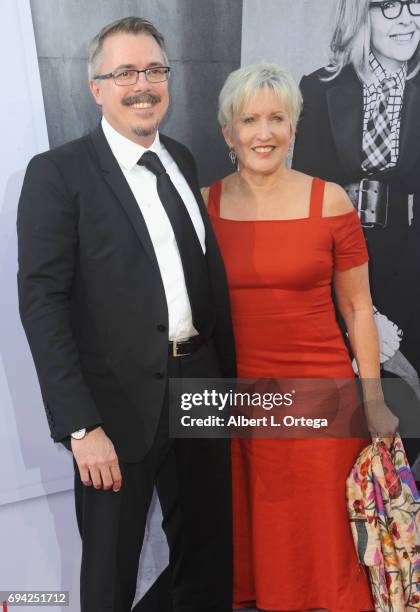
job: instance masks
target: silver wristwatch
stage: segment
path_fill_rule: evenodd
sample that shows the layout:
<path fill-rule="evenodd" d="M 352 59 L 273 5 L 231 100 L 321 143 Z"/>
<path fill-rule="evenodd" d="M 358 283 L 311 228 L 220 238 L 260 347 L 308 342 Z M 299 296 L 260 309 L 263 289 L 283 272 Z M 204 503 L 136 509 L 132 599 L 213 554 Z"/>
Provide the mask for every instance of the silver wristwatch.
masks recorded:
<path fill-rule="evenodd" d="M 86 428 L 82 428 L 82 429 L 76 431 L 70 434 L 73 439 L 79 440 L 83 439 L 85 436 L 87 431 Z"/>

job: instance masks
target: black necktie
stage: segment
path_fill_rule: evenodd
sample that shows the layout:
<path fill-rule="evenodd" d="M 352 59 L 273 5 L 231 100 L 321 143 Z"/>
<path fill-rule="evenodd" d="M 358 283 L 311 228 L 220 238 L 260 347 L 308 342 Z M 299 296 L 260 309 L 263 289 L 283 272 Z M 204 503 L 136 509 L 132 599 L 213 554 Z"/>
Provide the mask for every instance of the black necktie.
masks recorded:
<path fill-rule="evenodd" d="M 157 177 L 157 192 L 167 215 L 172 226 L 180 255 L 193 318 L 193 323 L 198 332 L 206 334 L 212 317 L 208 272 L 206 259 L 192 221 L 183 201 L 166 171 L 158 155 L 151 151 L 146 151 L 138 161 L 138 165 L 143 165 Z"/>

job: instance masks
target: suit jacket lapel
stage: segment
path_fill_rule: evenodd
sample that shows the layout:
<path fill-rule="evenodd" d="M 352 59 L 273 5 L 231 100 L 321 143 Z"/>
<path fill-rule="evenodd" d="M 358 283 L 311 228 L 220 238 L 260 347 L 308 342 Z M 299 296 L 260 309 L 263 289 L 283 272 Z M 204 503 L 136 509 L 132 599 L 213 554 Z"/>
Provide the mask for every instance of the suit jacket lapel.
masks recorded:
<path fill-rule="evenodd" d="M 406 173 L 418 159 L 420 151 L 418 137 L 420 130 L 420 81 L 417 76 L 412 79 L 407 80 L 404 93 L 404 98 L 401 116 L 400 153 L 397 167 L 401 167 Z"/>
<path fill-rule="evenodd" d="M 180 170 L 184 176 L 197 202 L 204 224 L 206 231 L 206 237 L 208 236 L 209 224 L 207 212 L 195 174 L 194 169 L 185 157 L 179 154 L 179 151 L 176 142 L 171 139 L 167 139 L 164 135 L 160 135 L 160 139 L 177 164 Z"/>
<path fill-rule="evenodd" d="M 99 125 L 91 135 L 92 140 L 100 161 L 101 170 L 105 181 L 107 182 L 116 198 L 124 209 L 138 236 L 146 252 L 150 258 L 155 267 L 159 272 L 159 267 L 151 239 L 144 219 L 137 202 L 111 150 L 100 125 Z"/>
<path fill-rule="evenodd" d="M 353 67 L 347 66 L 336 79 L 332 81 L 326 94 L 332 134 L 334 139 L 340 161 L 345 171 L 350 174 L 355 168 L 360 168 L 362 156 L 363 105 L 363 88 Z"/>

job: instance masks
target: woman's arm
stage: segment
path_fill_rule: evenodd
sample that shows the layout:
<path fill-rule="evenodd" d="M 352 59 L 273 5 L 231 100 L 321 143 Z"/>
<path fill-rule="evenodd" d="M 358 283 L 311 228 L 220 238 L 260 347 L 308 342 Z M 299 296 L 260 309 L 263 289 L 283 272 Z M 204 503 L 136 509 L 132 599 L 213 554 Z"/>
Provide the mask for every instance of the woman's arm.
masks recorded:
<path fill-rule="evenodd" d="M 346 326 L 352 351 L 356 361 L 359 374 L 362 383 L 365 411 L 369 429 L 372 435 L 386 435 L 393 434 L 398 426 L 398 420 L 389 409 L 384 402 L 380 376 L 380 360 L 379 341 L 369 284 L 368 264 L 364 263 L 347 269 L 336 269 L 334 273 L 334 286 L 337 306 Z M 323 215 L 328 217 L 346 214 L 352 212 L 353 207 L 345 191 L 338 185 L 327 182 L 325 192 Z"/>
<path fill-rule="evenodd" d="M 379 435 L 384 436 L 394 434 L 398 427 L 398 420 L 385 404 L 380 379 L 380 365 L 378 336 L 373 314 L 373 307 L 369 289 L 368 264 L 364 264 L 347 270 L 336 270 L 334 278 L 334 285 L 338 309 L 344 320 L 347 330 L 352 351 L 355 357 L 363 389 L 365 412 L 369 430 L 373 436 Z"/>
<path fill-rule="evenodd" d="M 377 331 L 373 315 L 373 306 L 369 290 L 368 267 L 367 263 L 347 270 L 336 270 L 334 276 L 334 285 L 338 309 L 345 322 L 352 350 L 356 360 L 360 377 L 378 380 L 380 376 L 379 345 Z M 377 388 L 377 392 L 380 397 L 382 392 Z"/>

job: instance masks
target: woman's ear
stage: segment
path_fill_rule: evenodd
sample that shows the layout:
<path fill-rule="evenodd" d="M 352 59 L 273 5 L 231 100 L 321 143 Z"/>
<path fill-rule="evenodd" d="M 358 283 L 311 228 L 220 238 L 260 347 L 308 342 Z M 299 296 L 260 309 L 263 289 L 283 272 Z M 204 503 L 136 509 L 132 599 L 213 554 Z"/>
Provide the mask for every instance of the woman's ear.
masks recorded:
<path fill-rule="evenodd" d="M 225 124 L 222 129 L 222 133 L 225 139 L 227 146 L 231 149 L 233 148 L 233 144 L 231 138 L 231 127 L 226 124 Z"/>
<path fill-rule="evenodd" d="M 295 138 L 296 133 L 296 129 L 293 126 L 292 122 L 290 122 L 290 137 L 292 142 Z"/>

